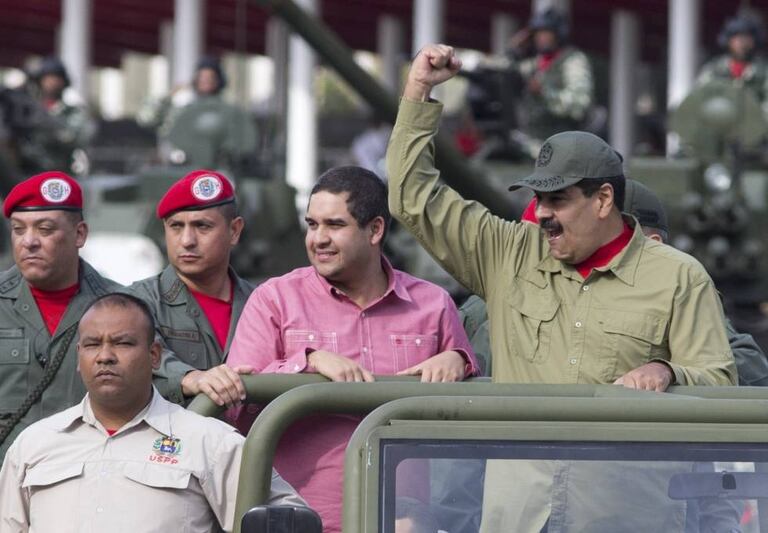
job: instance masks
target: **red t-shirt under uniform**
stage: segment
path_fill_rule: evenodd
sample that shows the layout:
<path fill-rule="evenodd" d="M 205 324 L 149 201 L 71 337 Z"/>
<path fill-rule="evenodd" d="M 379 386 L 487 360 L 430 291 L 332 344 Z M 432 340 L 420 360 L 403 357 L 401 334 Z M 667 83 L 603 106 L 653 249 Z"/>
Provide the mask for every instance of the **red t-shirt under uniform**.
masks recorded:
<path fill-rule="evenodd" d="M 189 289 L 208 320 L 219 344 L 222 350 L 225 349 L 231 321 L 233 292 L 234 284 L 232 284 L 228 301 L 223 300 Z"/>
<path fill-rule="evenodd" d="M 46 291 L 35 288 L 30 285 L 30 290 L 39 310 L 41 316 L 50 334 L 53 335 L 70 302 L 78 292 L 79 288 L 79 282 L 67 288 L 54 291 Z"/>

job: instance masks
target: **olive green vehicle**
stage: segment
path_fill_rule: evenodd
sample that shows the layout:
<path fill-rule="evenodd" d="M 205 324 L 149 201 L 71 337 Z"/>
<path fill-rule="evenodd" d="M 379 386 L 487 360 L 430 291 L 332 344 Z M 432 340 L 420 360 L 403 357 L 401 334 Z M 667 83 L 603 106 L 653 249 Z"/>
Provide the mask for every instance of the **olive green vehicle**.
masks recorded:
<path fill-rule="evenodd" d="M 664 394 L 636 391 L 610 385 L 544 385 L 492 384 L 481 378 L 462 383 L 422 384 L 405 378 L 381 377 L 374 383 L 330 383 L 318 375 L 258 375 L 245 378 L 249 402 L 268 403 L 251 428 L 246 441 L 236 508 L 236 531 L 246 533 L 266 532 L 321 531 L 313 512 L 260 506 L 268 499 L 272 460 L 281 433 L 296 419 L 316 413 L 366 414 L 347 446 L 344 477 L 343 533 L 394 533 L 409 509 L 420 508 L 414 522 L 429 517 L 434 521 L 422 531 L 475 532 L 542 531 L 543 524 L 535 521 L 543 511 L 549 532 L 768 532 L 768 390 L 760 388 L 704 387 L 674 387 Z M 431 492 L 430 502 L 416 503 L 400 494 L 400 477 Z M 205 397 L 198 397 L 189 408 L 201 414 L 214 415 L 220 410 Z M 498 516 L 513 509 L 518 522 L 505 522 Z"/>

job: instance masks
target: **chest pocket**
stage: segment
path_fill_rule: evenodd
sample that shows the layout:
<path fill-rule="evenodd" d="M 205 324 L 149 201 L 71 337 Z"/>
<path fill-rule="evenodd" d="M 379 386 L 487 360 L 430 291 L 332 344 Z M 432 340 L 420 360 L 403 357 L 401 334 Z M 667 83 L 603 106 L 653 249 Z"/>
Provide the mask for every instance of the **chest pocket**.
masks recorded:
<path fill-rule="evenodd" d="M 304 330 L 288 329 L 285 333 L 285 345 L 287 359 L 299 353 L 306 353 L 306 349 L 317 350 L 326 350 L 334 353 L 338 353 L 338 342 L 337 333 L 333 332 L 313 330 Z"/>
<path fill-rule="evenodd" d="M 507 302 L 517 313 L 512 324 L 514 330 L 505 332 L 510 338 L 508 342 L 513 348 L 518 356 L 524 357 L 529 361 L 539 363 L 546 361 L 549 357 L 554 332 L 555 316 L 560 306 L 560 302 L 550 292 L 531 285 L 532 289 L 526 286 L 527 282 L 514 281 L 507 295 Z"/>
<path fill-rule="evenodd" d="M 171 350 L 175 353 L 180 360 L 198 369 L 205 369 L 209 368 L 204 343 L 199 341 L 182 340 L 166 337 L 166 343 Z"/>
<path fill-rule="evenodd" d="M 176 468 L 166 467 L 153 464 L 133 463 L 129 463 L 125 465 L 123 472 L 125 477 L 142 485 L 150 487 L 168 489 L 188 489 L 191 476 L 191 471 Z"/>
<path fill-rule="evenodd" d="M 17 328 L 12 329 L 0 329 L 0 365 L 7 364 L 25 364 L 29 363 L 29 340 L 23 337 L 23 329 Z"/>
<path fill-rule="evenodd" d="M 390 336 L 390 341 L 395 362 L 396 371 L 401 371 L 424 361 L 437 353 L 438 345 L 438 337 L 434 335 L 402 334 L 394 334 Z"/>
<path fill-rule="evenodd" d="M 603 338 L 600 344 L 600 371 L 602 380 L 610 382 L 630 371 L 656 358 L 669 360 L 669 351 L 665 341 L 668 319 L 660 316 L 649 314 L 606 309 L 595 312 Z"/>
<path fill-rule="evenodd" d="M 22 483 L 22 487 L 27 488 L 40 488 L 52 486 L 63 481 L 79 477 L 83 472 L 84 463 L 68 463 L 64 464 L 40 464 L 27 470 Z"/>

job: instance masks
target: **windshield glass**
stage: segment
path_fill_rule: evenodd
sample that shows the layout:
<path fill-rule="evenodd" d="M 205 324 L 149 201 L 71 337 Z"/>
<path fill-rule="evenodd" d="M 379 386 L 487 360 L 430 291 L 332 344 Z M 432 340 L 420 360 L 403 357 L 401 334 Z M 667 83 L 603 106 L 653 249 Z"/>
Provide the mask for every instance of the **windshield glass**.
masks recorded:
<path fill-rule="evenodd" d="M 415 533 L 443 531 L 450 533 L 613 533 L 617 532 L 746 533 L 768 532 L 768 445 L 758 444 L 535 442 L 485 441 L 471 442 L 388 440 L 381 443 L 381 530 L 385 533 Z"/>

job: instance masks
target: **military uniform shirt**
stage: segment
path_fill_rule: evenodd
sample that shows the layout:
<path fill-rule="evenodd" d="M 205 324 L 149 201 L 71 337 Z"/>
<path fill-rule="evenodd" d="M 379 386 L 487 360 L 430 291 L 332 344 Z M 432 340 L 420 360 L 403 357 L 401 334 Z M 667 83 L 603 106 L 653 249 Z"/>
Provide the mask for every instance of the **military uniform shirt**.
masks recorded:
<path fill-rule="evenodd" d="M 41 380 L 47 366 L 62 347 L 65 335 L 70 328 L 76 328 L 83 313 L 93 300 L 106 293 L 121 289 L 120 285 L 99 275 L 87 262 L 81 260 L 79 271 L 79 290 L 70 302 L 54 334 L 50 335 L 27 284 L 16 266 L 0 274 L 0 427 L 15 412 Z M 76 404 L 83 398 L 85 391 L 77 369 L 76 338 L 73 337 L 55 377 L 43 394 L 0 447 L 0 460 L 17 434 L 33 422 Z"/>
<path fill-rule="evenodd" d="M 128 289 L 148 303 L 154 314 L 157 327 L 165 348 L 160 369 L 155 371 L 155 384 L 163 396 L 176 403 L 184 403 L 180 383 L 185 374 L 194 369 L 207 370 L 224 362 L 240 315 L 250 294 L 253 289 L 253 285 L 239 277 L 230 269 L 229 273 L 233 286 L 232 312 L 226 346 L 223 350 L 202 309 L 177 274 L 173 266 L 169 265 L 163 272 L 157 275 L 135 283 Z"/>
<path fill-rule="evenodd" d="M 553 259 L 540 229 L 532 224 L 506 221 L 476 202 L 463 200 L 454 190 L 438 183 L 439 173 L 434 166 L 433 143 L 442 110 L 441 104 L 412 102 L 403 98 L 387 156 L 390 210 L 458 281 L 487 301 L 495 382 L 588 383 L 610 383 L 641 365 L 656 360 L 668 363 L 678 384 L 721 385 L 736 383 L 736 370 L 725 332 L 721 304 L 710 277 L 694 258 L 645 237 L 634 219 L 625 219 L 635 230 L 629 245 L 606 266 L 595 270 L 584 280 L 573 266 Z"/>
<path fill-rule="evenodd" d="M 763 109 L 764 116 L 768 119 L 768 61 L 761 57 L 757 57 L 749 62 L 742 75 L 738 78 L 732 78 L 730 67 L 731 59 L 727 53 L 713 58 L 703 66 L 695 83 L 700 86 L 718 80 L 729 82 L 737 86 L 742 86 L 750 89 Z"/>
<path fill-rule="evenodd" d="M 233 528 L 235 502 L 244 438 L 231 427 L 218 420 L 197 415 L 165 400 L 155 391 L 151 403 L 111 437 L 95 418 L 87 397 L 78 405 L 38 422 L 22 433 L 9 451 L 0 474 L 0 529 L 3 533 L 42 532 L 76 533 L 217 532 L 220 524 L 227 532 Z M 280 505 L 306 505 L 292 488 L 273 470 L 270 503 Z"/>

